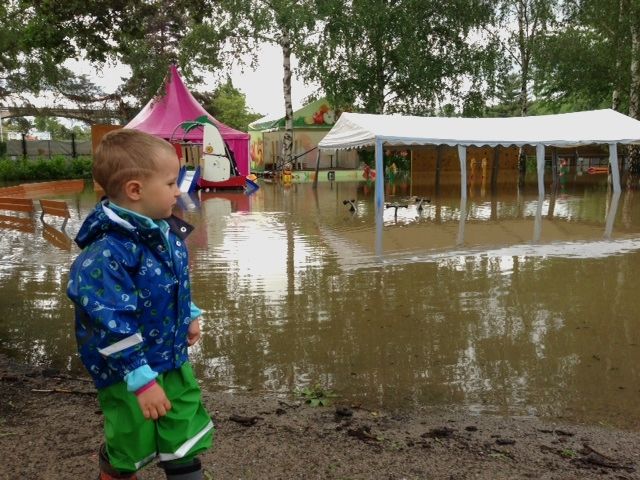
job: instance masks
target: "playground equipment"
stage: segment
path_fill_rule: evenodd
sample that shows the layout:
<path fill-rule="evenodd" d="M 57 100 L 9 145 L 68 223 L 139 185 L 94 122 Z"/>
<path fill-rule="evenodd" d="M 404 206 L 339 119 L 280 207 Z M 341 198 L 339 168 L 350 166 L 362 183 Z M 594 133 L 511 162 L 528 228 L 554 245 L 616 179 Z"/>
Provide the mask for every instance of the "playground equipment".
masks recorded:
<path fill-rule="evenodd" d="M 253 191 L 259 188 L 257 184 L 239 173 L 233 153 L 226 144 L 217 126 L 210 121 L 208 117 L 202 116 L 193 121 L 183 122 L 176 126 L 169 141 L 175 146 L 181 161 L 181 168 L 178 179 L 178 184 L 181 192 L 187 193 L 200 189 L 207 191 L 215 191 L 221 189 L 242 190 Z M 197 159 L 193 159 L 195 164 L 193 169 L 187 169 L 186 162 L 182 157 L 183 147 L 191 148 L 200 144 L 194 143 L 184 143 L 184 137 L 195 129 L 203 129 L 202 150 L 196 155 Z M 175 133 L 179 128 L 184 132 L 182 140 L 175 139 Z"/>

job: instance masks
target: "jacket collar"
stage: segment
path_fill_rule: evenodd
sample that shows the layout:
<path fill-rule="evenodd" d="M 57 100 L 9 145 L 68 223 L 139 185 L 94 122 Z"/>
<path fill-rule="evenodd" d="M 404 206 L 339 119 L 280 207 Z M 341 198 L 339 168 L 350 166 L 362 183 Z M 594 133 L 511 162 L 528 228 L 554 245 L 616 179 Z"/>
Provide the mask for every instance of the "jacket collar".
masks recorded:
<path fill-rule="evenodd" d="M 96 206 L 94 210 L 85 220 L 76 237 L 76 242 L 82 249 L 105 232 L 109 230 L 118 231 L 133 238 L 151 238 L 159 234 L 159 238 L 164 236 L 157 225 L 152 226 L 133 215 L 122 212 L 117 213 L 110 208 L 109 202 L 105 197 Z M 171 231 L 183 241 L 195 228 L 181 219 L 173 215 L 165 219 Z"/>

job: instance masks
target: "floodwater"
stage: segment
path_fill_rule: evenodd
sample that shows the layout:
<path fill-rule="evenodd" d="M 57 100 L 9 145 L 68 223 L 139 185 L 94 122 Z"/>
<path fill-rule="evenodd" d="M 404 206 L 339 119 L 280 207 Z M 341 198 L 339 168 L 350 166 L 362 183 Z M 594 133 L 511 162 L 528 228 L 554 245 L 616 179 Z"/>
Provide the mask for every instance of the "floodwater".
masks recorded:
<path fill-rule="evenodd" d="M 401 409 L 436 406 L 453 406 L 480 413 L 542 416 L 640 429 L 640 193 L 629 190 L 613 196 L 603 176 L 575 176 L 539 200 L 534 179 L 521 188 L 514 182 L 502 182 L 493 193 L 488 185 L 471 182 L 467 202 L 462 204 L 455 184 L 435 191 L 433 185 L 387 185 L 387 207 L 381 217 L 375 214 L 372 185 L 361 182 L 321 183 L 317 191 L 309 184 L 282 185 L 265 182 L 255 194 L 211 193 L 184 201 L 177 213 L 197 227 L 189 239 L 194 301 L 204 310 L 203 339 L 191 354 L 199 376 L 209 388 L 289 394 L 306 385 L 321 384 L 350 402 L 373 408 Z M 68 267 L 79 250 L 36 220 L 31 229 L 0 222 L 0 350 L 21 360 L 76 372 L 82 369 L 75 350 L 72 309 L 64 293 Z M 73 214 L 66 230 L 72 237 L 97 198 L 89 185 L 83 194 L 64 194 Z M 419 211 L 414 197 L 430 197 Z M 356 212 L 351 212 L 344 200 L 355 200 Z"/>

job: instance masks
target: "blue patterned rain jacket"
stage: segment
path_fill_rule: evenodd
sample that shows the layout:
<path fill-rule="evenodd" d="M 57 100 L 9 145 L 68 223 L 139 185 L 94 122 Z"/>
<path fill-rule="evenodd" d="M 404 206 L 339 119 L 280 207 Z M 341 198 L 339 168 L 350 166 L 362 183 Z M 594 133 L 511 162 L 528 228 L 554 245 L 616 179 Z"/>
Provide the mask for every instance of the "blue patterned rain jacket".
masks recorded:
<path fill-rule="evenodd" d="M 90 373 L 97 388 L 103 388 L 123 380 L 128 373 L 150 367 L 153 372 L 160 373 L 177 368 L 187 361 L 187 330 L 192 319 L 188 256 L 184 240 L 193 228 L 175 216 L 165 220 L 170 228 L 166 233 L 155 223 L 119 210 L 117 215 L 107 200 L 103 200 L 85 220 L 76 238 L 76 242 L 83 250 L 71 267 L 67 293 L 76 305 L 76 337 L 82 362 Z"/>

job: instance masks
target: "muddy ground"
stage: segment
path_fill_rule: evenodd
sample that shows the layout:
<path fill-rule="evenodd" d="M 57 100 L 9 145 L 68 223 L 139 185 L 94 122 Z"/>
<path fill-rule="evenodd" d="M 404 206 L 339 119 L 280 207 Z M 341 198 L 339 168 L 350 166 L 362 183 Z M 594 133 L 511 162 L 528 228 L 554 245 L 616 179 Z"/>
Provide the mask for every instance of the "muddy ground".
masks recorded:
<path fill-rule="evenodd" d="M 297 400 L 211 392 L 204 392 L 205 402 L 213 416 L 217 429 L 214 449 L 203 456 L 207 479 L 607 479 L 640 479 L 640 433 L 598 427 L 559 423 L 537 419 L 471 415 L 452 409 L 425 410 L 403 413 L 374 411 L 351 405 L 338 404 L 328 407 L 313 408 Z M 53 370 L 18 365 L 0 354 L 0 479 L 96 479 L 97 448 L 101 442 L 101 415 L 92 384 L 87 378 L 75 378 Z M 141 478 L 149 480 L 164 478 L 160 469 L 153 465 L 142 471 Z"/>

